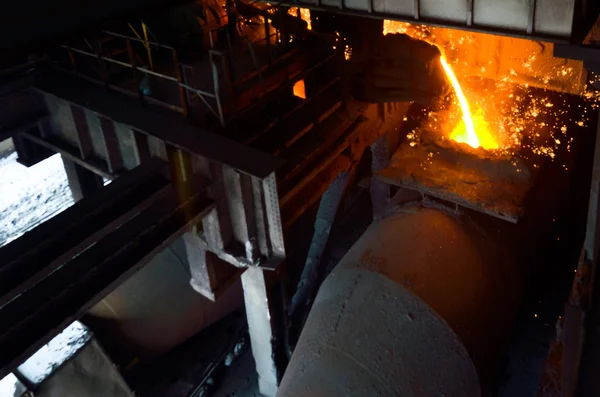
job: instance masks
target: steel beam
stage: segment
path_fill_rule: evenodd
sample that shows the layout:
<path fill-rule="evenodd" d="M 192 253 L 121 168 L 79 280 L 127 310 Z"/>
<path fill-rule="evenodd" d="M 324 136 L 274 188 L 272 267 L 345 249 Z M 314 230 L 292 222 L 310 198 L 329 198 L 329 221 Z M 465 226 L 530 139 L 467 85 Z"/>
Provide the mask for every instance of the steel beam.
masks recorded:
<path fill-rule="evenodd" d="M 47 121 L 48 117 L 47 115 L 40 115 L 36 116 L 30 117 L 26 120 L 7 126 L 3 125 L 0 132 L 0 141 L 10 138 L 20 133 L 28 131 L 39 126 L 43 123 Z"/>
<path fill-rule="evenodd" d="M 51 136 L 44 138 L 28 134 L 27 139 L 61 153 L 77 163 L 112 180 L 124 163 L 122 149 L 131 147 L 129 155 L 141 162 L 150 155 L 169 161 L 176 172 L 184 181 L 195 172 L 195 165 L 203 165 L 198 173 L 209 180 L 210 188 L 209 195 L 218 204 L 213 214 L 208 217 L 204 229 L 207 235 L 208 249 L 220 258 L 237 267 L 260 266 L 275 269 L 285 256 L 276 183 L 274 172 L 283 160 L 197 127 L 174 113 L 158 108 L 148 109 L 135 100 L 102 88 L 64 73 L 42 74 L 35 84 L 36 90 L 44 95 L 48 106 L 52 110 L 50 116 L 55 128 Z M 92 150 L 82 151 L 81 147 L 90 135 L 87 121 L 98 119 L 106 150 L 106 159 L 98 157 L 104 155 L 89 142 L 85 145 Z M 123 141 L 124 137 L 115 132 L 129 130 L 135 144 Z M 74 152 L 73 140 L 79 143 L 81 153 Z M 64 108 L 70 109 L 73 119 L 64 116 Z M 73 128 L 78 131 L 75 137 L 68 133 Z"/>
<path fill-rule="evenodd" d="M 57 153 L 86 169 L 95 173 L 107 179 L 114 179 L 117 175 L 110 173 L 106 161 L 94 155 L 84 160 L 79 153 L 79 149 L 54 135 L 44 138 L 27 132 L 16 135 L 17 139 L 22 139 L 47 150 L 50 154 Z"/>
<path fill-rule="evenodd" d="M 86 160 L 90 158 L 94 155 L 94 150 L 88 124 L 87 123 L 85 112 L 83 109 L 77 106 L 71 105 L 70 107 L 76 132 L 78 147 L 82 159 Z"/>
<path fill-rule="evenodd" d="M 600 62 L 600 50 L 597 46 L 589 45 L 577 45 L 555 44 L 553 48 L 553 56 L 556 57 L 571 59 L 576 60 L 580 60 L 586 62 L 596 63 Z"/>
<path fill-rule="evenodd" d="M 124 163 L 115 129 L 115 125 L 111 120 L 101 117 L 100 120 L 101 127 L 103 134 L 102 133 L 103 142 L 107 160 L 108 167 L 111 173 L 118 173 L 124 171 Z"/>
<path fill-rule="evenodd" d="M 0 307 L 18 294 L 30 288 L 32 279 L 48 274 L 57 269 L 65 258 L 72 257 L 118 226 L 126 219 L 128 212 L 146 197 L 168 187 L 170 183 L 166 176 L 166 163 L 156 160 L 137 168 L 113 183 L 101 189 L 90 198 L 77 203 L 56 217 L 50 219 L 11 243 L 0 248 L 0 256 L 2 260 L 0 267 Z"/>
<path fill-rule="evenodd" d="M 59 153 L 69 160 L 108 179 L 114 179 L 133 164 L 144 163 L 151 155 L 170 162 L 174 180 L 181 182 L 180 187 L 185 190 L 188 182 L 200 178 L 209 186 L 209 195 L 218 205 L 205 222 L 204 228 L 209 251 L 236 267 L 257 266 L 275 269 L 285 256 L 276 183 L 274 172 L 283 160 L 197 127 L 178 115 L 163 109 L 144 107 L 136 100 L 97 86 L 68 74 L 57 72 L 42 73 L 34 84 L 34 91 L 43 98 L 50 116 L 51 131 L 46 134 L 22 133 L 21 136 L 37 145 Z"/>
<path fill-rule="evenodd" d="M 180 116 L 167 110 L 153 107 L 150 109 L 141 105 L 138 100 L 115 93 L 66 73 L 55 71 L 48 71 L 39 75 L 33 85 L 38 91 L 67 101 L 135 130 L 157 138 L 174 147 L 195 155 L 207 158 L 257 178 L 264 179 L 284 162 L 280 159 L 231 140 L 221 135 L 199 128 Z"/>
<path fill-rule="evenodd" d="M 203 190 L 196 190 L 182 201 L 177 189 L 164 177 L 164 168 L 153 163 L 153 167 L 144 166 L 133 171 L 131 178 L 124 177 L 105 187 L 94 198 L 84 200 L 0 250 L 0 256 L 6 261 L 0 269 L 2 294 L 0 306 L 0 379 L 67 325 L 80 316 L 171 242 L 203 218 L 214 206 Z"/>
<path fill-rule="evenodd" d="M 396 0 L 392 2 L 388 0 L 288 0 L 278 4 L 285 6 L 307 8 L 316 11 L 360 17 L 397 20 L 426 25 L 452 28 L 494 34 L 565 43 L 581 39 L 593 24 L 598 14 L 597 7 L 592 4 L 578 8 L 578 2 L 572 0 L 560 2 L 524 2 L 492 3 L 481 0 L 473 0 L 449 3 L 442 3 L 417 0 Z"/>

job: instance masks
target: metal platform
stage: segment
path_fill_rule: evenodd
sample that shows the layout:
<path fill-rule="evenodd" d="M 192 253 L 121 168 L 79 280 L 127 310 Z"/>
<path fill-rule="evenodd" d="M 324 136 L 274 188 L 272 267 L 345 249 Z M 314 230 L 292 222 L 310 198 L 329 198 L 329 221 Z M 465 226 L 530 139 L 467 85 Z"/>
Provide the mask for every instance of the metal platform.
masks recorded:
<path fill-rule="evenodd" d="M 433 145 L 412 147 L 406 141 L 393 156 L 389 167 L 379 172 L 376 176 L 383 181 L 396 186 L 415 190 L 424 194 L 448 201 L 460 206 L 473 209 L 510 222 L 516 223 L 524 211 L 524 200 L 532 184 L 529 172 L 524 166 L 521 172 L 508 160 L 500 160 L 492 161 L 454 151 L 443 149 Z"/>

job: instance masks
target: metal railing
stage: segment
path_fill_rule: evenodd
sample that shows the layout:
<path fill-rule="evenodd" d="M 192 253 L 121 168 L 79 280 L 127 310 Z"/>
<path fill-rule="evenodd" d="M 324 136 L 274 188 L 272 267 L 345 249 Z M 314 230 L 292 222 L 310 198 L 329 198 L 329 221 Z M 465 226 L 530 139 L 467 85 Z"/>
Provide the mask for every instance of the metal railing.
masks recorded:
<path fill-rule="evenodd" d="M 178 111 L 187 117 L 189 110 L 188 96 L 186 91 L 191 92 L 199 97 L 213 115 L 219 119 L 222 125 L 224 125 L 224 120 L 219 102 L 218 85 L 218 79 L 214 79 L 214 92 L 208 92 L 191 86 L 184 82 L 182 69 L 183 65 L 179 62 L 176 50 L 172 47 L 154 42 L 150 41 L 147 42 L 143 40 L 113 32 L 103 31 L 106 35 L 120 38 L 125 40 L 128 54 L 129 62 L 122 61 L 107 56 L 101 55 L 100 51 L 95 53 L 64 45 L 61 46 L 69 51 L 72 69 L 77 72 L 77 67 L 72 53 L 82 54 L 92 58 L 96 58 L 100 63 L 102 68 L 105 69 L 105 63 L 109 63 L 132 69 L 136 83 L 140 80 L 138 74 L 140 72 L 146 75 L 152 76 L 175 83 L 178 87 L 179 91 L 179 98 L 180 102 L 179 106 L 174 106 L 144 94 L 145 99 L 156 104 L 164 106 L 170 109 Z M 135 54 L 133 52 L 132 42 L 139 42 L 145 45 L 146 43 L 154 47 L 166 49 L 171 52 L 174 66 L 174 71 L 173 76 L 158 72 L 145 66 L 137 65 Z M 123 88 L 109 83 L 108 76 L 104 76 L 103 83 L 111 88 L 123 92 Z M 214 99 L 217 103 L 217 111 L 209 104 L 207 99 Z M 211 63 L 214 63 L 211 55 Z"/>
<path fill-rule="evenodd" d="M 208 85 L 212 87 L 212 92 L 198 88 L 189 82 L 189 76 L 194 73 L 194 66 L 179 62 L 177 51 L 174 47 L 149 40 L 145 37 L 134 37 L 110 31 L 102 31 L 106 38 L 113 38 L 124 40 L 123 52 L 127 52 L 127 60 L 120 60 L 103 51 L 101 40 L 95 48 L 85 40 L 88 48 L 84 49 L 66 45 L 59 46 L 67 50 L 72 71 L 87 79 L 100 83 L 116 91 L 141 97 L 145 101 L 179 112 L 188 117 L 190 110 L 190 103 L 193 98 L 198 98 L 212 116 L 216 118 L 223 128 L 227 123 L 224 112 L 222 92 L 233 92 L 243 83 L 258 76 L 260 84 L 263 80 L 263 72 L 285 58 L 285 53 L 273 55 L 273 45 L 281 41 L 281 31 L 272 27 L 269 21 L 273 13 L 272 9 L 267 9 L 262 12 L 264 23 L 264 37 L 253 41 L 244 36 L 239 37 L 250 53 L 255 70 L 236 79 L 233 67 L 235 57 L 240 48 L 234 49 L 227 25 L 218 27 L 207 32 L 209 39 L 208 60 L 212 81 Z M 179 92 L 177 104 L 169 103 L 148 93 L 144 93 L 140 87 L 143 76 L 151 76 L 175 84 Z M 131 70 L 136 86 L 133 90 L 110 82 L 107 65 L 114 65 Z M 99 67 L 99 80 L 83 73 L 77 62 L 75 54 L 83 55 L 96 62 Z M 151 53 L 151 48 L 155 51 L 166 51 L 170 53 L 172 74 L 157 70 L 157 59 L 151 64 L 150 59 L 154 58 Z M 261 66 L 257 58 L 255 48 L 264 41 L 267 51 L 267 62 Z M 134 51 L 134 45 L 142 45 L 146 50 L 149 61 L 139 60 L 142 56 Z M 220 35 L 226 38 L 225 48 L 216 48 L 216 38 Z M 237 24 L 242 23 L 243 19 L 238 19 Z"/>

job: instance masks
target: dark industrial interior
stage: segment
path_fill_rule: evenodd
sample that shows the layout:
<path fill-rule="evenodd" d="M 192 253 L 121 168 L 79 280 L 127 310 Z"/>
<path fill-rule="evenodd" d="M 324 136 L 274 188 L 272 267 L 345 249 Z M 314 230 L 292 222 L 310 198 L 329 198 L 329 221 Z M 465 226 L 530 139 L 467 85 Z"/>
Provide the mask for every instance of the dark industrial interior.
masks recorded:
<path fill-rule="evenodd" d="M 82 397 L 367 396 L 600 397 L 600 293 L 597 279 L 600 184 L 600 78 L 600 3 L 581 0 L 299 0 L 277 3 L 250 0 L 138 1 L 95 3 L 59 1 L 12 4 L 0 18 L 0 344 L 0 397 Z"/>

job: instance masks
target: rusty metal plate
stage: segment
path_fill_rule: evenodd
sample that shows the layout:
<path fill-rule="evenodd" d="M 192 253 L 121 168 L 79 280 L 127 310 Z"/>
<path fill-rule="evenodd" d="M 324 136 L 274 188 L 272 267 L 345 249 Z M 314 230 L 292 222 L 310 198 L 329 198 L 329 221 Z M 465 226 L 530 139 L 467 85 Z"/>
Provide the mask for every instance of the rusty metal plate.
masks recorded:
<path fill-rule="evenodd" d="M 515 166 L 510 159 L 493 160 L 438 147 L 432 144 L 412 147 L 406 141 L 394 155 L 388 168 L 378 172 L 377 177 L 381 180 L 392 185 L 411 189 L 438 198 L 515 223 L 524 212 L 524 200 L 531 187 L 531 176 L 525 167 Z"/>

